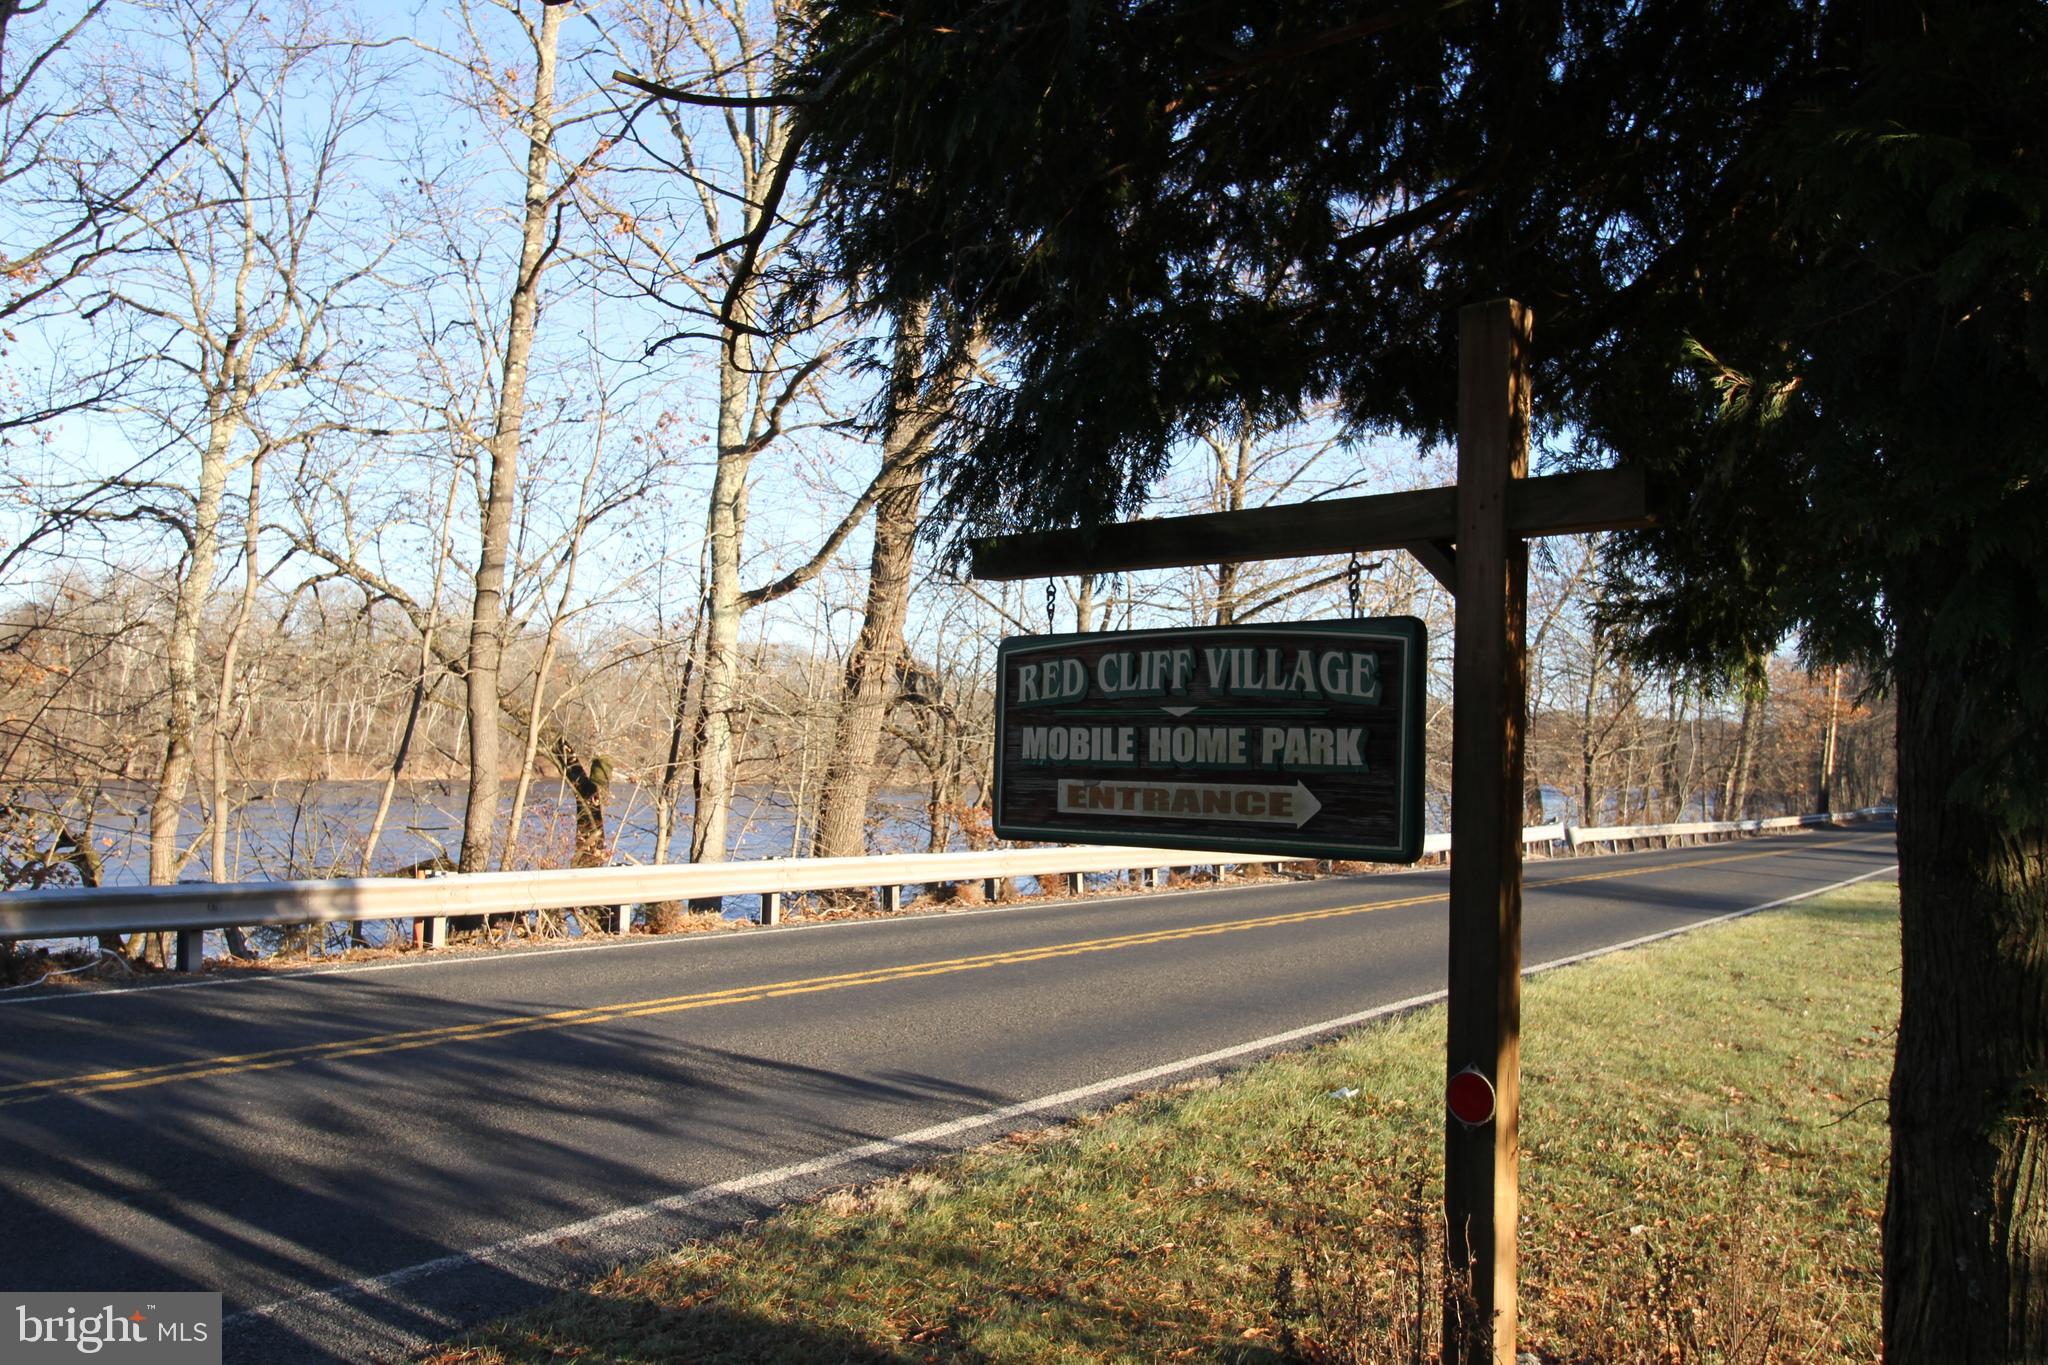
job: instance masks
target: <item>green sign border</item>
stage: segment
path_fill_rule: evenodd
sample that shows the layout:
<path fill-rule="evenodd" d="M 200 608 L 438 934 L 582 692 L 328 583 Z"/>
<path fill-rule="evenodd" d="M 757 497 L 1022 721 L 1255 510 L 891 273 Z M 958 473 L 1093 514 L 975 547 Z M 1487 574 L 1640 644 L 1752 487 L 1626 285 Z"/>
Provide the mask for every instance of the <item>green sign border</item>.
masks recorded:
<path fill-rule="evenodd" d="M 1190 627 L 1010 637 L 1000 643 L 998 653 L 992 830 L 999 839 L 1033 841 L 1064 839 L 1107 846 L 1169 847 L 1218 852 L 1273 853 L 1391 863 L 1414 863 L 1423 853 L 1423 788 L 1427 630 L 1421 619 L 1408 616 L 1323 621 Z M 1228 836 L 1146 833 L 1113 828 L 1006 823 L 1001 816 L 1006 778 L 1004 752 L 1010 713 L 1009 685 L 1011 656 L 1087 644 L 1211 638 L 1233 634 L 1336 636 L 1394 642 L 1400 647 L 1403 694 L 1397 750 L 1401 767 L 1397 777 L 1399 844 L 1389 845 L 1258 835 Z"/>

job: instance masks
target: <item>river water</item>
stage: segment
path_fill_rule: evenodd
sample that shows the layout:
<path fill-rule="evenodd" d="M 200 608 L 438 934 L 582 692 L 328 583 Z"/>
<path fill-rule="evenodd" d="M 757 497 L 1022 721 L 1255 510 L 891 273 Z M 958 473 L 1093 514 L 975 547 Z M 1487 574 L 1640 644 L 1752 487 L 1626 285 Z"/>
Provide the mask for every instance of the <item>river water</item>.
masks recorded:
<path fill-rule="evenodd" d="M 383 785 L 380 781 L 283 782 L 240 792 L 226 847 L 225 881 L 262 881 L 361 875 L 365 847 Z M 452 782 L 408 782 L 397 789 L 372 861 L 372 874 L 386 873 L 441 856 L 453 860 L 461 839 L 465 788 Z M 147 788 L 106 791 L 91 812 L 90 832 L 103 860 L 105 885 L 142 884 L 148 880 Z M 803 850 L 796 818 L 786 803 L 770 794 L 743 791 L 734 795 L 727 856 L 745 860 L 799 855 Z M 528 797 L 522 828 L 505 864 L 512 868 L 566 865 L 573 834 L 572 803 L 558 784 L 536 782 Z M 638 789 L 620 783 L 606 809 L 612 863 L 658 863 L 653 803 Z M 925 851 L 928 825 L 922 793 L 887 789 L 877 796 L 872 851 Z M 182 874 L 184 880 L 215 881 L 202 811 L 190 802 L 181 823 L 180 843 L 195 849 Z M 666 861 L 687 861 L 691 807 L 686 797 L 678 814 Z M 47 804 L 61 811 L 76 833 L 85 831 L 83 803 L 51 797 Z M 500 824 L 510 816 L 511 796 L 505 796 Z"/>

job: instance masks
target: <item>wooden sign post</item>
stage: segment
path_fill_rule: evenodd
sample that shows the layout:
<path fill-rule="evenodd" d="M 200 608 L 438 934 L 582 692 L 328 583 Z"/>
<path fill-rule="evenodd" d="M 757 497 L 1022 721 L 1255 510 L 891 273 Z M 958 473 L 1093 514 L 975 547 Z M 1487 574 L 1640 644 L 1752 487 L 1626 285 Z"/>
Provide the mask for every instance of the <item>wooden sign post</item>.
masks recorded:
<path fill-rule="evenodd" d="M 1445 1116 L 1445 1204 L 1448 1259 L 1454 1271 L 1469 1267 L 1470 1286 L 1447 1285 L 1445 1361 L 1457 1365 L 1478 1354 L 1470 1348 L 1491 1338 L 1495 1363 L 1513 1365 L 1517 1318 L 1515 1234 L 1518 1218 L 1521 842 L 1526 704 L 1525 632 L 1527 543 L 1507 531 L 1506 510 L 1511 483 L 1527 476 L 1529 314 L 1519 303 L 1503 300 L 1468 307 L 1461 316 L 1453 714 L 1447 1080 L 1475 1072 L 1493 1089 L 1490 1121 L 1470 1123 L 1453 1110 Z"/>
<path fill-rule="evenodd" d="M 1497 300 L 1466 307 L 1460 315 L 1459 448 L 1457 487 L 989 538 L 973 545 L 973 576 L 1002 580 L 1394 549 L 1406 550 L 1456 595 L 1453 695 L 1452 851 L 1445 1138 L 1445 1208 L 1451 1264 L 1470 1273 L 1469 1294 L 1447 1290 L 1445 1360 L 1460 1365 L 1513 1365 L 1517 1324 L 1515 1233 L 1518 1217 L 1521 843 L 1526 692 L 1525 629 L 1527 537 L 1644 527 L 1654 523 L 1641 472 L 1623 469 L 1527 478 L 1530 314 L 1514 300 Z"/>

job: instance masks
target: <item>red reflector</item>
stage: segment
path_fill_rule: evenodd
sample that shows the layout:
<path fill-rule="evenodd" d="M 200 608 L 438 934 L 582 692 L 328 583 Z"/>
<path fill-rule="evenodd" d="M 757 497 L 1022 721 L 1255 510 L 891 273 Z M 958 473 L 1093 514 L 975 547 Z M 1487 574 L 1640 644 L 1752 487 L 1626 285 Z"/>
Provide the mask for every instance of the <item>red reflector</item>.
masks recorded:
<path fill-rule="evenodd" d="M 1495 1113 L 1495 1091 L 1490 1081 L 1476 1068 L 1468 1067 L 1450 1079 L 1447 1089 L 1448 1108 L 1453 1116 L 1468 1126 L 1478 1126 L 1491 1121 Z"/>

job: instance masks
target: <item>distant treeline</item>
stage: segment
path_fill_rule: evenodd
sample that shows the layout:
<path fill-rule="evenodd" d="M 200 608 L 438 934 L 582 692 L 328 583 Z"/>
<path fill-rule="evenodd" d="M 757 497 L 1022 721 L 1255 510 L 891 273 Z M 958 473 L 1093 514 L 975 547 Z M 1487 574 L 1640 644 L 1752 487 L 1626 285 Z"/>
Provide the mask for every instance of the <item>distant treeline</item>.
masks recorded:
<path fill-rule="evenodd" d="M 1708 698 L 1601 652 L 1591 631 L 1555 628 L 1537 642 L 1527 765 L 1529 819 L 1601 824 L 1781 814 L 1876 804 L 1894 790 L 1890 708 L 1854 672 L 1769 661 L 1766 687 Z M 280 783 L 388 778 L 410 725 L 405 778 L 459 782 L 466 773 L 467 735 L 458 668 L 431 668 L 421 688 L 417 625 L 387 604 L 304 596 L 268 598 L 240 645 L 231 713 L 207 719 L 228 741 L 205 749 L 186 824 L 235 823 L 238 808 Z M 166 674 L 161 639 L 168 593 L 132 574 L 15 603 L 0 621 L 0 774 L 14 791 L 14 880 L 43 877 L 53 856 L 71 877 L 79 866 L 64 860 L 66 823 L 118 788 L 132 804 L 158 763 Z M 692 621 L 662 631 L 615 629 L 555 641 L 545 708 L 610 787 L 632 788 L 672 834 L 695 758 Z M 943 658 L 910 650 L 899 668 L 876 761 L 862 787 L 923 793 L 926 848 L 984 842 L 992 715 L 991 655 L 971 643 Z M 816 823 L 845 689 L 845 653 L 756 638 L 745 645 L 738 715 L 737 783 L 786 811 L 801 831 Z M 564 775 L 558 755 L 522 746 L 533 725 L 506 733 L 499 766 L 525 802 L 535 779 L 551 799 Z M 503 673 L 530 697 L 547 642 L 535 632 L 508 639 Z M 1429 787 L 1447 792 L 1449 714 L 1438 678 L 1430 718 Z M 619 830 L 598 825 L 583 861 L 614 857 Z M 205 668 L 217 670 L 226 629 L 207 629 Z M 887 810 L 899 843 L 906 811 L 898 797 Z M 1441 604 L 1419 593 L 1405 605 L 1429 613 Z M 358 870 L 325 866 L 295 869 L 302 875 Z M 205 793 L 225 794 L 217 811 Z"/>

